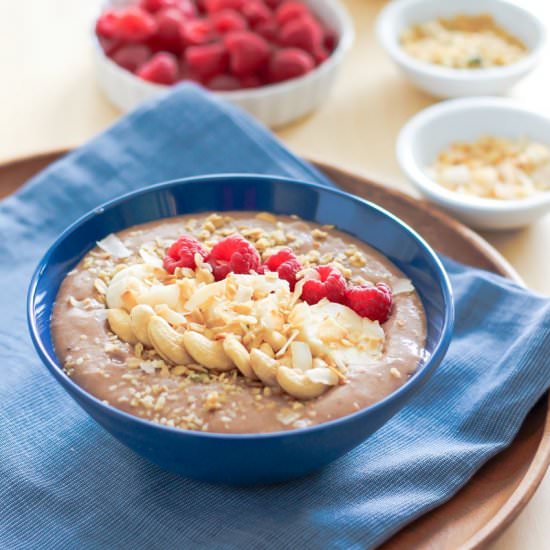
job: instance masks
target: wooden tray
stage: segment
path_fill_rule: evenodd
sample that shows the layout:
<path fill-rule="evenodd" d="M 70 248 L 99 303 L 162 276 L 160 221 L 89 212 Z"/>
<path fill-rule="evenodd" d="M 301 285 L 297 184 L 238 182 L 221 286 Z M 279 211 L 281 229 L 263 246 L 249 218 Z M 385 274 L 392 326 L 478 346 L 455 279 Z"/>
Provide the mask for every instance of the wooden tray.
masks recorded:
<path fill-rule="evenodd" d="M 536 405 L 525 420 L 519 433 L 510 447 L 489 461 L 454 498 L 406 527 L 383 546 L 385 550 L 482 548 L 495 539 L 518 514 L 530 499 L 543 477 L 550 462 L 550 399 L 547 393 Z M 518 275 L 500 254 L 474 232 L 423 202 L 332 166 L 319 164 L 319 168 L 344 189 L 374 202 L 391 211 L 412 226 L 437 250 L 457 260 L 495 272 L 520 282 Z M 0 166 L 0 199 L 14 191 L 31 176 L 61 156 L 64 152 L 55 152 L 16 160 Z"/>

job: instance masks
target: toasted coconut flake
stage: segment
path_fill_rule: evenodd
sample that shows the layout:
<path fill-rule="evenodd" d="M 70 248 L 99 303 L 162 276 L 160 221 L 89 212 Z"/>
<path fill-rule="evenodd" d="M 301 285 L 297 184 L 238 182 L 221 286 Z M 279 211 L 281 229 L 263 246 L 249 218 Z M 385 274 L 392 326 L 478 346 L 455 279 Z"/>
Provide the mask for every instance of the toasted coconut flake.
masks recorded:
<path fill-rule="evenodd" d="M 248 285 L 242 284 L 238 286 L 236 293 L 234 297 L 234 301 L 241 303 L 250 301 L 252 299 L 253 291 L 253 287 Z"/>
<path fill-rule="evenodd" d="M 142 361 L 139 365 L 142 370 L 146 373 L 149 374 L 154 374 L 154 373 L 157 368 L 161 369 L 164 364 L 162 361 L 157 360 L 153 360 L 151 361 Z"/>
<path fill-rule="evenodd" d="M 286 352 L 289 347 L 295 339 L 299 334 L 299 330 L 295 329 L 293 331 L 288 339 L 281 349 L 277 352 L 276 357 L 278 358 L 283 356 Z"/>
<path fill-rule="evenodd" d="M 95 279 L 94 284 L 94 286 L 98 293 L 102 295 L 105 295 L 107 291 L 107 286 L 104 281 L 98 278 L 99 279 Z"/>
<path fill-rule="evenodd" d="M 116 235 L 111 233 L 103 239 L 96 243 L 98 247 L 112 256 L 116 258 L 125 258 L 131 255 L 131 252 L 122 242 Z"/>
<path fill-rule="evenodd" d="M 409 279 L 403 278 L 397 281 L 393 286 L 392 291 L 393 295 L 396 295 L 406 293 L 414 292 L 414 287 Z"/>
<path fill-rule="evenodd" d="M 277 419 L 284 425 L 290 425 L 300 419 L 301 415 L 299 412 L 293 411 L 289 409 L 284 409 L 276 415 Z"/>
<path fill-rule="evenodd" d="M 152 250 L 148 246 L 143 245 L 139 250 L 139 256 L 143 259 L 144 263 L 151 265 L 155 267 L 162 268 L 163 264 L 162 259 Z"/>

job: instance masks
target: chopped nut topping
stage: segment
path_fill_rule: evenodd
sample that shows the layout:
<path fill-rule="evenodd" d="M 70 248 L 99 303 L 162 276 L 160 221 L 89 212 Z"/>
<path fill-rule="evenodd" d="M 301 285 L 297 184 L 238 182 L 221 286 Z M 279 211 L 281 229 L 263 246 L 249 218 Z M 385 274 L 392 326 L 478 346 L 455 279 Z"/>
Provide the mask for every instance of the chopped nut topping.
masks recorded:
<path fill-rule="evenodd" d="M 391 375 L 396 378 L 399 379 L 403 376 L 402 375 L 400 371 L 397 368 L 393 367 L 390 370 Z"/>
<path fill-rule="evenodd" d="M 323 240 L 327 238 L 328 234 L 326 231 L 323 231 L 317 228 L 311 231 L 311 234 L 314 239 Z"/>
<path fill-rule="evenodd" d="M 523 58 L 527 52 L 525 44 L 496 23 L 493 17 L 489 14 L 472 15 L 468 14 L 461 14 L 451 18 L 441 18 L 414 25 L 406 30 L 401 35 L 401 44 L 406 52 L 421 61 L 458 69 L 473 69 L 478 70 L 491 67 L 498 67 L 512 64 Z"/>
<path fill-rule="evenodd" d="M 439 154 L 435 162 L 429 169 L 429 175 L 442 186 L 459 194 L 494 199 L 521 199 L 537 193 L 550 190 L 550 146 L 525 139 L 512 140 L 490 136 L 484 136 L 473 142 L 456 142 Z"/>

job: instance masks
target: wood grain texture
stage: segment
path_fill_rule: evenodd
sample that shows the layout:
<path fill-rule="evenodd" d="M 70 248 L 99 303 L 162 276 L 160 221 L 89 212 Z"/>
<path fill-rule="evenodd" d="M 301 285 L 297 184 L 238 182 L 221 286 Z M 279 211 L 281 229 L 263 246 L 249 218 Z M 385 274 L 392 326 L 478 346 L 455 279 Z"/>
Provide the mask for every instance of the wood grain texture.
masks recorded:
<path fill-rule="evenodd" d="M 550 399 L 547 393 L 536 405 L 525 420 L 519 433 L 510 447 L 493 458 L 475 474 L 468 484 L 446 503 L 407 526 L 383 546 L 383 550 L 399 550 L 413 548 L 417 550 L 436 550 L 475 549 L 485 547 L 503 531 L 526 505 L 545 474 L 550 462 Z M 398 191 L 392 190 L 333 166 L 317 163 L 320 169 L 344 189 L 373 202 L 389 210 L 414 228 L 437 250 L 459 261 L 498 273 L 521 283 L 521 279 L 507 261 L 490 245 L 475 233 L 424 202 Z M 64 152 L 54 152 L 24 159 L 17 159 L 0 166 L 0 198 L 7 196 L 40 170 L 61 156 Z"/>

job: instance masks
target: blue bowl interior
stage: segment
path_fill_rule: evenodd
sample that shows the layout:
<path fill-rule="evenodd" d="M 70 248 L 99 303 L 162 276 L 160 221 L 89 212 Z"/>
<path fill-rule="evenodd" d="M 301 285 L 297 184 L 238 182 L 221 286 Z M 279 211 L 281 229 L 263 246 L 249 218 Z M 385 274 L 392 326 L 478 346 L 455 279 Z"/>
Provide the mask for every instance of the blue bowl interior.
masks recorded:
<path fill-rule="evenodd" d="M 134 225 L 178 215 L 208 211 L 247 210 L 267 211 L 284 215 L 296 214 L 304 219 L 322 224 L 333 224 L 339 229 L 355 236 L 381 252 L 395 264 L 411 279 L 423 302 L 428 320 L 425 365 L 431 356 L 444 354 L 450 339 L 453 319 L 452 295 L 449 281 L 438 259 L 425 242 L 412 230 L 397 218 L 377 206 L 342 192 L 315 185 L 277 177 L 246 175 L 210 176 L 164 183 L 127 195 L 98 208 L 69 227 L 54 243 L 41 262 L 34 276 L 29 293 L 29 314 L 31 331 L 41 353 L 50 365 L 58 365 L 50 334 L 50 320 L 53 306 L 59 287 L 65 276 L 97 241 L 110 233 L 119 231 Z M 412 379 L 422 375 L 422 364 Z M 62 370 L 56 366 L 62 376 Z"/>

